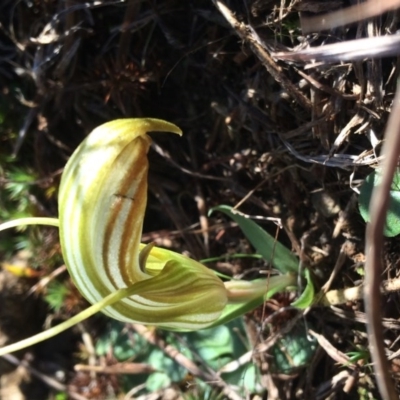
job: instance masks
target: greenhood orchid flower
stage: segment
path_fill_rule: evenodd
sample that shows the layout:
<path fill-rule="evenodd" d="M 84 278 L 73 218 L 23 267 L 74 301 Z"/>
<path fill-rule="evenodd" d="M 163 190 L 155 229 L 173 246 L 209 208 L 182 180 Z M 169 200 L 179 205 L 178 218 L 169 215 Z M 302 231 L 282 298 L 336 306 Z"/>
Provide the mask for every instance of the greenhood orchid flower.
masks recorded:
<path fill-rule="evenodd" d="M 250 282 L 236 281 L 223 282 L 214 272 L 198 262 L 182 255 L 168 250 L 140 243 L 147 198 L 148 151 L 152 141 L 146 132 L 163 131 L 181 135 L 181 130 L 175 125 L 162 120 L 146 118 L 142 119 L 121 119 L 106 123 L 97 128 L 83 141 L 70 158 L 63 172 L 59 192 L 59 220 L 46 218 L 31 218 L 13 221 L 0 225 L 0 230 L 20 225 L 39 224 L 59 226 L 62 253 L 69 272 L 76 286 L 84 297 L 93 305 L 83 312 L 58 326 L 38 335 L 36 342 L 52 336 L 99 311 L 121 321 L 152 325 L 165 329 L 184 331 L 198 330 L 229 320 L 263 302 L 264 298 L 289 286 L 295 286 L 297 277 L 293 273 Z M 17 348 L 13 345 L 0 349 L 0 355 L 32 344 L 28 340 Z"/>

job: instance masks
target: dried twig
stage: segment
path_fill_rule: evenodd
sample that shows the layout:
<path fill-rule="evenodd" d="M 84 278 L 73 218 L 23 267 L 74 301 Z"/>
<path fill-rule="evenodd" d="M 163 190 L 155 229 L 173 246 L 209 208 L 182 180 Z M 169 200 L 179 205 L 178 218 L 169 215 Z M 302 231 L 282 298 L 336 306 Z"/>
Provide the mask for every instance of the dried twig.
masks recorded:
<path fill-rule="evenodd" d="M 51 377 L 41 372 L 34 368 L 25 360 L 20 360 L 16 357 L 10 354 L 7 354 L 0 357 L 6 360 L 10 363 L 16 366 L 21 366 L 27 370 L 31 374 L 44 383 L 49 387 L 57 391 L 67 392 L 70 398 L 74 400 L 87 400 L 86 396 L 83 396 L 76 392 L 72 391 L 68 389 L 67 385 L 66 385 Z"/>
<path fill-rule="evenodd" d="M 382 270 L 381 254 L 383 243 L 383 234 L 386 218 L 386 214 L 389 202 L 389 194 L 394 174 L 396 170 L 400 153 L 400 91 L 398 87 L 385 133 L 385 141 L 382 148 L 382 154 L 384 158 L 382 165 L 382 182 L 374 188 L 371 199 L 370 208 L 371 222 L 367 225 L 366 240 L 366 253 L 364 299 L 368 322 L 367 327 L 371 353 L 379 389 L 383 399 L 398 399 L 389 371 L 389 365 L 385 355 L 381 317 L 381 304 L 380 277 Z"/>
<path fill-rule="evenodd" d="M 156 371 L 151 365 L 143 363 L 123 362 L 125 363 L 118 363 L 111 365 L 106 366 L 98 365 L 94 365 L 76 364 L 74 367 L 75 371 L 79 371 L 92 372 L 104 374 L 138 374 L 150 374 Z"/>
<path fill-rule="evenodd" d="M 344 263 L 346 259 L 346 255 L 345 248 L 346 250 L 347 240 L 341 247 L 341 249 L 338 257 L 336 261 L 335 265 L 327 282 L 322 286 L 321 291 L 326 294 L 329 290 L 332 284 L 338 273 L 344 264 Z"/>
<path fill-rule="evenodd" d="M 367 321 L 365 313 L 360 311 L 354 310 L 348 308 L 342 308 L 331 306 L 330 310 L 335 316 L 348 321 L 349 324 L 353 324 L 355 322 L 363 324 L 367 324 Z M 392 330 L 400 331 L 400 323 L 397 319 L 389 318 L 382 318 L 382 324 L 384 328 Z M 329 319 L 329 313 L 325 316 Z"/>
<path fill-rule="evenodd" d="M 355 366 L 351 361 L 350 357 L 335 347 L 322 335 L 317 333 L 310 329 L 309 328 L 309 333 L 315 338 L 316 338 L 319 344 L 332 359 L 338 363 L 342 364 L 342 365 L 354 370 Z"/>
<path fill-rule="evenodd" d="M 365 285 L 361 285 L 357 286 L 343 289 L 339 289 L 331 290 L 322 295 L 320 299 L 318 300 L 318 304 L 325 306 L 331 306 L 343 304 L 350 302 L 361 300 L 363 297 L 363 288 L 365 292 Z M 396 278 L 396 279 L 384 281 L 381 285 L 379 281 L 379 285 L 381 293 L 386 294 L 392 292 L 396 292 L 400 291 L 400 279 Z"/>
<path fill-rule="evenodd" d="M 277 83 L 281 85 L 283 89 L 287 91 L 293 98 L 297 102 L 305 109 L 311 109 L 311 102 L 291 81 L 283 72 L 281 68 L 274 60 L 263 45 L 260 39 L 254 29 L 247 25 L 238 21 L 230 9 L 220 0 L 213 0 L 213 2 L 217 8 L 242 40 L 247 41 L 251 46 L 253 51 Z"/>

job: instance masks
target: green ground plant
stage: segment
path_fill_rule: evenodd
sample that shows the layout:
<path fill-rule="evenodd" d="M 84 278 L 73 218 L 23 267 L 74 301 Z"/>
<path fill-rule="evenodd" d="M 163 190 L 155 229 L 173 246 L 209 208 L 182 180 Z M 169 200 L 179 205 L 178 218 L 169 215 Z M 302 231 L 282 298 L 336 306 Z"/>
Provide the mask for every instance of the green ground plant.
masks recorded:
<path fill-rule="evenodd" d="M 385 236 L 390 237 L 397 236 L 400 232 L 400 174 L 398 170 L 394 176 L 390 193 L 389 207 L 386 218 Z M 381 169 L 378 168 L 368 175 L 360 188 L 359 205 L 360 212 L 365 222 L 369 222 L 371 218 L 369 206 L 372 193 L 374 189 L 381 182 Z"/>

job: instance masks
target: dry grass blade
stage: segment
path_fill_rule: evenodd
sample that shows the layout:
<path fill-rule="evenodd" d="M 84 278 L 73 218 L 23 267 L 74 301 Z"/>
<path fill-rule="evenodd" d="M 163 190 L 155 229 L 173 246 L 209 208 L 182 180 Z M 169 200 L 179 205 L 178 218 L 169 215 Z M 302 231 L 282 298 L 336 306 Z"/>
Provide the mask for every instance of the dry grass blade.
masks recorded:
<path fill-rule="evenodd" d="M 389 371 L 389 366 L 384 349 L 384 339 L 381 318 L 381 303 L 380 280 L 382 269 L 381 254 L 383 243 L 383 234 L 389 200 L 389 194 L 394 174 L 396 170 L 400 153 L 400 91 L 397 89 L 385 134 L 385 141 L 382 148 L 384 159 L 382 166 L 382 183 L 375 187 L 372 194 L 370 205 L 371 222 L 367 225 L 366 238 L 366 252 L 364 299 L 368 323 L 367 328 L 371 353 L 379 389 L 384 399 L 398 399 Z"/>
<path fill-rule="evenodd" d="M 279 83 L 293 98 L 297 102 L 305 109 L 311 109 L 311 101 L 301 92 L 297 88 L 283 72 L 280 66 L 276 63 L 263 45 L 260 39 L 254 29 L 247 25 L 238 21 L 231 10 L 221 1 L 217 0 L 213 0 L 214 4 L 242 40 L 247 41 L 251 46 L 255 54 L 273 77 L 277 83 Z"/>
<path fill-rule="evenodd" d="M 332 345 L 325 337 L 325 336 L 317 333 L 310 329 L 309 332 L 312 336 L 316 338 L 319 344 L 334 361 L 350 368 L 354 368 L 354 366 L 351 362 L 350 358 L 345 354 Z"/>
<path fill-rule="evenodd" d="M 366 314 L 360 311 L 348 310 L 333 306 L 331 306 L 330 309 L 334 315 L 340 318 L 349 322 L 349 323 L 358 322 L 363 324 L 367 324 Z M 399 331 L 400 329 L 400 323 L 396 319 L 390 318 L 382 318 L 382 324 L 384 328 Z"/>
<path fill-rule="evenodd" d="M 130 24 L 137 18 L 140 8 L 142 2 L 132 1 L 132 0 L 128 2 L 123 22 L 120 29 L 121 30 L 121 34 L 119 42 L 117 60 L 117 68 L 121 70 L 127 61 L 127 57 L 129 53 L 129 49 L 132 33 L 129 28 Z"/>
<path fill-rule="evenodd" d="M 277 52 L 272 55 L 277 59 L 288 61 L 301 62 L 322 61 L 332 63 L 336 62 L 361 60 L 365 58 L 378 58 L 392 56 L 399 53 L 400 35 L 396 34 L 395 35 L 372 37 L 331 44 L 307 49 L 294 52 Z"/>
<path fill-rule="evenodd" d="M 386 0 L 382 1 L 370 0 L 364 3 L 355 5 L 351 7 L 333 12 L 326 15 L 304 19 L 302 22 L 302 27 L 303 33 L 318 32 L 316 31 L 331 29 L 358 21 L 376 16 L 393 9 L 400 7 L 400 0 Z"/>
<path fill-rule="evenodd" d="M 282 138 L 281 139 L 283 143 L 292 155 L 301 160 L 305 162 L 310 163 L 320 164 L 331 167 L 335 167 L 345 169 L 355 166 L 367 165 L 371 165 L 379 162 L 381 156 L 377 159 L 374 154 L 367 154 L 358 156 L 349 154 L 335 154 L 331 157 L 329 154 L 325 155 L 309 156 L 305 156 L 296 151 L 292 145 Z"/>

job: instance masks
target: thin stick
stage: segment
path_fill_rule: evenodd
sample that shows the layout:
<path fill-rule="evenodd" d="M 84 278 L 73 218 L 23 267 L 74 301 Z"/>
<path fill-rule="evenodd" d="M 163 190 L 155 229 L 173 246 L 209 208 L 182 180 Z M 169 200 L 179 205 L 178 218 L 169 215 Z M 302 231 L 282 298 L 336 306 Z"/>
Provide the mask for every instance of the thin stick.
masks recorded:
<path fill-rule="evenodd" d="M 311 109 L 311 102 L 291 81 L 283 72 L 282 68 L 277 64 L 262 43 L 257 34 L 250 26 L 238 21 L 231 10 L 220 0 L 212 0 L 216 7 L 235 31 L 238 36 L 244 41 L 249 43 L 254 53 L 262 63 L 277 83 L 293 97 L 296 102 L 300 104 L 304 109 Z"/>
<path fill-rule="evenodd" d="M 333 306 L 361 300 L 363 297 L 364 285 L 360 285 L 354 287 L 339 289 L 330 290 L 325 293 L 322 288 L 320 295 L 322 297 L 317 297 L 318 299 L 314 305 L 327 306 Z M 383 281 L 380 288 L 382 294 L 386 295 L 392 292 L 400 292 L 400 278 L 396 278 L 392 280 Z"/>
<path fill-rule="evenodd" d="M 396 170 L 400 153 L 400 92 L 398 86 L 385 134 L 385 141 L 382 148 L 384 159 L 382 165 L 382 182 L 374 188 L 371 199 L 370 208 L 371 222 L 367 225 L 366 238 L 366 253 L 364 298 L 367 320 L 367 329 L 370 348 L 378 385 L 382 398 L 389 400 L 394 400 L 398 399 L 389 371 L 389 366 L 384 349 L 384 341 L 381 319 L 381 303 L 380 280 L 382 269 L 381 254 L 383 243 L 383 234 L 386 218 L 386 214 L 389 202 L 389 196 L 394 174 Z"/>
<path fill-rule="evenodd" d="M 85 397 L 76 392 L 69 390 L 67 385 L 66 385 L 51 377 L 44 374 L 31 366 L 28 362 L 24 360 L 20 360 L 16 357 L 10 354 L 6 354 L 1 356 L 0 357 L 6 360 L 10 363 L 16 366 L 21 366 L 26 369 L 29 373 L 39 379 L 51 388 L 57 391 L 67 392 L 70 399 L 75 400 L 87 400 L 87 397 Z"/>
<path fill-rule="evenodd" d="M 226 399 L 235 400 L 240 400 L 243 398 L 234 391 L 232 387 L 225 382 L 223 380 L 216 372 L 210 369 L 207 372 L 198 367 L 195 363 L 180 352 L 173 346 L 167 343 L 157 335 L 156 331 L 139 324 L 133 324 L 133 329 L 150 343 L 158 347 L 172 359 L 185 368 L 193 375 L 204 381 L 207 384 L 221 388 Z"/>

